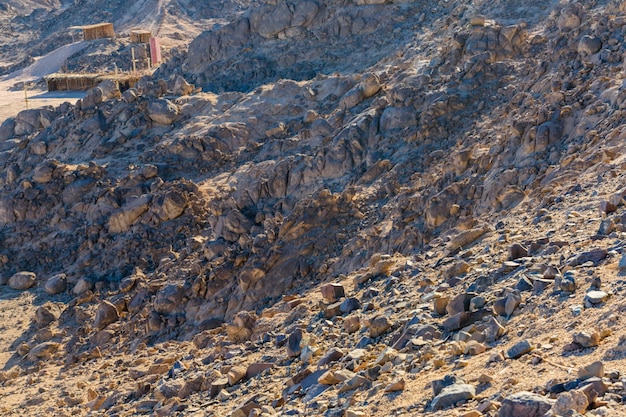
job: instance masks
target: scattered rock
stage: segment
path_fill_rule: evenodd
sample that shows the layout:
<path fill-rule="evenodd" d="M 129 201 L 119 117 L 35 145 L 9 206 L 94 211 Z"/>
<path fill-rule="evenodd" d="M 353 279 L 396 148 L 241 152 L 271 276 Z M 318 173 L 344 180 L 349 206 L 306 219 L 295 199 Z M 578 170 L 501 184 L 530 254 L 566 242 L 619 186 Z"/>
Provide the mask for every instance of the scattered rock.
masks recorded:
<path fill-rule="evenodd" d="M 585 303 L 594 306 L 600 304 L 604 302 L 609 298 L 609 294 L 603 291 L 599 290 L 593 290 L 587 292 L 584 298 Z"/>
<path fill-rule="evenodd" d="M 345 297 L 345 292 L 344 287 L 340 284 L 334 283 L 324 285 L 320 288 L 322 295 L 324 299 L 327 303 L 333 303 L 341 298 Z"/>
<path fill-rule="evenodd" d="M 236 384 L 246 377 L 247 372 L 247 368 L 243 366 L 237 366 L 238 365 L 231 367 L 231 368 L 227 374 L 228 383 L 232 386 Z"/>
<path fill-rule="evenodd" d="M 59 317 L 60 314 L 56 306 L 50 303 L 47 303 L 37 308 L 35 316 L 35 321 L 40 328 L 47 326 L 51 323 L 55 322 Z"/>
<path fill-rule="evenodd" d="M 583 347 L 584 348 L 588 348 L 598 346 L 600 341 L 600 336 L 597 331 L 590 332 L 592 333 L 586 332 L 578 332 L 573 335 L 573 342 Z"/>
<path fill-rule="evenodd" d="M 51 295 L 56 295 L 65 292 L 67 285 L 67 281 L 66 274 L 61 273 L 54 275 L 48 279 L 44 285 L 45 292 Z"/>
<path fill-rule="evenodd" d="M 585 380 L 590 378 L 595 377 L 603 378 L 605 373 L 604 369 L 604 365 L 602 361 L 597 361 L 585 366 L 578 369 L 578 376 L 581 380 Z"/>
<path fill-rule="evenodd" d="M 389 318 L 385 316 L 377 316 L 371 320 L 369 328 L 369 337 L 375 338 L 385 333 L 390 330 L 393 324 Z"/>
<path fill-rule="evenodd" d="M 32 272 L 23 271 L 15 274 L 10 277 L 8 281 L 8 286 L 15 290 L 25 290 L 30 288 L 34 286 L 36 282 L 36 274 Z"/>
<path fill-rule="evenodd" d="M 578 390 L 572 390 L 561 393 L 557 398 L 556 401 L 552 407 L 552 412 L 557 415 L 566 415 L 570 412 L 573 411 L 577 413 L 585 413 L 589 405 L 588 397 L 582 392 Z"/>
<path fill-rule="evenodd" d="M 385 387 L 384 391 L 387 392 L 395 392 L 404 390 L 405 386 L 405 380 L 402 378 L 395 380 L 390 383 Z"/>
<path fill-rule="evenodd" d="M 512 359 L 516 359 L 529 352 L 535 348 L 530 341 L 525 339 L 519 342 L 518 342 L 511 347 L 507 351 L 507 357 Z"/>
<path fill-rule="evenodd" d="M 521 392 L 510 395 L 503 400 L 501 407 L 498 413 L 498 417 L 518 417 L 522 416 L 527 417 L 543 417 L 545 413 L 551 409 L 555 401 L 533 393 L 521 391 Z"/>
<path fill-rule="evenodd" d="M 476 391 L 474 386 L 467 384 L 458 383 L 444 387 L 439 394 L 435 396 L 430 405 L 430 410 L 439 410 L 454 406 L 458 403 L 470 400 L 474 398 L 476 394 Z"/>
<path fill-rule="evenodd" d="M 100 304 L 97 309 L 94 321 L 94 326 L 97 330 L 101 330 L 110 324 L 116 322 L 119 318 L 119 313 L 115 305 L 108 301 L 104 300 Z"/>
<path fill-rule="evenodd" d="M 528 256 L 528 249 L 522 245 L 518 243 L 515 243 L 509 247 L 509 260 L 514 261 L 514 260 Z"/>
<path fill-rule="evenodd" d="M 176 105 L 170 101 L 166 99 L 157 99 L 149 102 L 147 108 L 150 119 L 156 123 L 163 125 L 169 125 L 173 123 L 177 118 L 179 113 L 178 109 Z"/>

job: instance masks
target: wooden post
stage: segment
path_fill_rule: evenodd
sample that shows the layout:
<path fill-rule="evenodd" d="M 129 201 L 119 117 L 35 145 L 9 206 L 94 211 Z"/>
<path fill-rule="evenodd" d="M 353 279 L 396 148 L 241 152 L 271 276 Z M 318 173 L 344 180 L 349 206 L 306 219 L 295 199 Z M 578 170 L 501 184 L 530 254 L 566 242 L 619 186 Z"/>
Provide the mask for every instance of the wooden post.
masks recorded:
<path fill-rule="evenodd" d="M 135 53 L 134 48 L 131 48 L 132 66 L 133 70 L 133 74 L 136 74 L 136 68 Z"/>

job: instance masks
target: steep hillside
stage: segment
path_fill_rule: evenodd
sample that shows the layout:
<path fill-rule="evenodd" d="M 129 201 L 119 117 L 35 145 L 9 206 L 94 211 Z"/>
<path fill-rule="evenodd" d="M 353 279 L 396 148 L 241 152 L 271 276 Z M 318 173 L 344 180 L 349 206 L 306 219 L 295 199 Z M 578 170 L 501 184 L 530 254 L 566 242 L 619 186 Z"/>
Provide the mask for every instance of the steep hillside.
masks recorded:
<path fill-rule="evenodd" d="M 621 2 L 421 1 L 271 1 L 245 8 L 232 2 L 220 25 L 211 26 L 137 87 L 120 93 L 111 82 L 91 90 L 75 105 L 24 111 L 0 125 L 0 233 L 0 323 L 5 323 L 0 344 L 2 412 L 7 415 L 150 415 L 497 416 L 622 416 L 625 396 L 626 332 L 623 328 L 625 218 L 623 93 L 626 11 Z M 134 12 L 119 18 L 131 24 Z"/>

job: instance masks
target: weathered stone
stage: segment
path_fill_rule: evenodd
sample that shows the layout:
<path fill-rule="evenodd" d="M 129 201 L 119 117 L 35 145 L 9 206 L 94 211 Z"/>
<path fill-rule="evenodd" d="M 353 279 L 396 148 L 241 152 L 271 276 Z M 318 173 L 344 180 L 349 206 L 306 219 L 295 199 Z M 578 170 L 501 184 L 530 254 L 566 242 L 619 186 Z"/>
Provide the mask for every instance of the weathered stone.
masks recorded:
<path fill-rule="evenodd" d="M 578 376 L 581 380 L 585 380 L 590 378 L 595 377 L 603 378 L 605 373 L 604 369 L 604 365 L 602 361 L 597 361 L 588 365 L 578 368 Z"/>
<path fill-rule="evenodd" d="M 366 377 L 362 375 L 358 374 L 348 380 L 342 383 L 339 388 L 337 392 L 341 393 L 353 390 L 359 388 L 363 387 L 367 387 L 371 385 L 371 381 Z"/>
<path fill-rule="evenodd" d="M 60 313 L 55 305 L 47 303 L 37 308 L 35 315 L 35 321 L 40 328 L 47 326 L 55 321 L 59 318 Z"/>
<path fill-rule="evenodd" d="M 385 333 L 392 327 L 393 323 L 388 317 L 384 316 L 379 316 L 372 319 L 369 328 L 369 333 L 370 337 L 374 338 L 379 336 Z"/>
<path fill-rule="evenodd" d="M 509 247 L 509 260 L 514 260 L 528 256 L 528 249 L 520 244 L 519 243 L 515 243 Z"/>
<path fill-rule="evenodd" d="M 527 417 L 541 417 L 552 408 L 554 401 L 537 394 L 522 391 L 508 396 L 502 402 L 501 408 L 498 413 L 498 417 L 518 417 L 522 416 Z"/>
<path fill-rule="evenodd" d="M 227 374 L 228 383 L 232 386 L 236 384 L 246 377 L 246 371 L 247 371 L 246 367 L 236 365 L 232 367 L 231 368 Z"/>
<path fill-rule="evenodd" d="M 593 403 L 597 397 L 603 397 L 610 387 L 604 382 L 603 378 L 597 377 L 591 377 L 583 382 L 579 387 L 578 390 L 586 395 L 589 403 Z"/>
<path fill-rule="evenodd" d="M 173 123 L 176 119 L 178 117 L 179 111 L 176 105 L 170 101 L 166 99 L 157 99 L 149 102 L 147 108 L 150 119 L 156 123 L 164 125 L 169 125 Z"/>
<path fill-rule="evenodd" d="M 593 290 L 587 292 L 584 298 L 584 301 L 589 304 L 594 305 L 600 304 L 604 302 L 609 298 L 609 294 L 604 291 L 598 290 Z"/>
<path fill-rule="evenodd" d="M 626 254 L 624 254 L 620 259 L 618 266 L 620 271 L 622 272 L 626 271 Z"/>
<path fill-rule="evenodd" d="M 384 392 L 395 392 L 404 390 L 405 386 L 405 380 L 402 378 L 400 378 L 395 380 L 390 383 L 385 387 Z"/>
<path fill-rule="evenodd" d="M 84 278 L 80 278 L 76 283 L 73 288 L 72 292 L 76 295 L 81 295 L 93 289 L 93 283 L 88 280 Z"/>
<path fill-rule="evenodd" d="M 335 302 L 341 298 L 345 296 L 345 292 L 344 288 L 341 284 L 335 283 L 330 283 L 332 284 L 327 284 L 320 287 L 320 290 L 325 301 L 329 303 Z"/>
<path fill-rule="evenodd" d="M 210 385 L 209 393 L 211 398 L 215 398 L 219 393 L 220 391 L 228 386 L 228 378 L 224 377 L 223 378 L 219 378 L 213 381 Z"/>
<path fill-rule="evenodd" d="M 25 290 L 30 288 L 34 286 L 36 282 L 36 274 L 32 272 L 23 271 L 15 274 L 10 277 L 8 281 L 8 286 L 15 290 Z"/>
<path fill-rule="evenodd" d="M 443 388 L 456 384 L 464 384 L 464 381 L 454 375 L 446 375 L 443 379 L 431 381 L 431 387 L 433 391 L 434 396 L 436 396 L 441 392 Z"/>
<path fill-rule="evenodd" d="M 500 338 L 504 333 L 505 329 L 498 321 L 495 317 L 490 317 L 487 322 L 485 330 L 483 332 L 485 336 L 485 341 L 490 343 L 494 342 Z"/>
<path fill-rule="evenodd" d="M 517 343 L 507 350 L 507 357 L 512 359 L 516 359 L 529 352 L 535 349 L 531 342 L 525 339 Z"/>
<path fill-rule="evenodd" d="M 125 205 L 111 215 L 108 222 L 108 228 L 111 233 L 120 233 L 128 231 L 131 225 L 133 225 L 138 218 L 148 210 L 151 199 L 151 195 L 143 195 L 138 197 L 130 199 Z"/>
<path fill-rule="evenodd" d="M 600 38 L 593 36 L 588 35 L 584 35 L 580 40 L 578 45 L 577 50 L 580 55 L 584 57 L 595 54 L 602 48 L 602 42 Z M 604 211 L 608 214 L 609 212 Z"/>
<path fill-rule="evenodd" d="M 318 367 L 322 367 L 332 362 L 334 362 L 340 359 L 344 356 L 344 352 L 341 349 L 337 348 L 332 348 L 324 354 L 319 360 L 317 365 Z"/>
<path fill-rule="evenodd" d="M 65 291 L 67 287 L 67 281 L 66 274 L 61 273 L 52 276 L 48 279 L 44 285 L 44 289 L 47 294 L 54 295 L 59 294 Z"/>
<path fill-rule="evenodd" d="M 599 263 L 601 261 L 607 257 L 608 253 L 606 249 L 602 249 L 598 248 L 600 249 L 595 249 L 581 253 L 570 260 L 568 263 L 571 266 L 575 266 L 582 265 L 590 261 L 596 267 Z"/>
<path fill-rule="evenodd" d="M 273 363 L 257 362 L 256 362 L 249 365 L 248 366 L 246 370 L 246 378 L 252 378 L 260 374 L 269 369 L 271 369 L 275 366 Z"/>
<path fill-rule="evenodd" d="M 474 340 L 470 340 L 466 345 L 464 351 L 464 353 L 471 356 L 475 356 L 480 354 L 486 351 L 487 347 L 481 343 L 478 342 Z"/>
<path fill-rule="evenodd" d="M 321 375 L 318 379 L 318 383 L 326 385 L 335 385 L 350 379 L 356 375 L 354 373 L 345 369 L 334 371 L 330 370 Z"/>
<path fill-rule="evenodd" d="M 115 305 L 108 301 L 103 300 L 98 307 L 95 317 L 94 322 L 94 326 L 97 330 L 101 330 L 110 324 L 115 322 L 115 321 L 119 320 L 119 313 Z"/>
<path fill-rule="evenodd" d="M 344 318 L 343 323 L 343 327 L 346 332 L 351 334 L 357 332 L 361 327 L 361 319 L 359 315 L 358 314 L 354 314 Z"/>
<path fill-rule="evenodd" d="M 301 329 L 297 329 L 289 335 L 287 343 L 287 353 L 289 357 L 296 357 L 300 356 L 302 349 L 301 344 L 303 337 L 303 332 Z"/>
<path fill-rule="evenodd" d="M 185 195 L 177 190 L 173 190 L 166 194 L 161 205 L 161 211 L 159 214 L 162 220 L 165 221 L 175 219 L 182 215 L 187 205 L 187 199 Z"/>
<path fill-rule="evenodd" d="M 341 315 L 341 308 L 342 302 L 336 302 L 326 306 L 324 309 L 324 318 L 329 319 L 339 315 Z"/>
<path fill-rule="evenodd" d="M 445 315 L 447 311 L 447 306 L 449 302 L 449 297 L 441 294 L 435 294 L 434 298 L 433 299 L 433 308 L 436 313 L 441 316 Z"/>
<path fill-rule="evenodd" d="M 556 401 L 552 407 L 552 412 L 556 415 L 566 415 L 566 413 L 573 411 L 577 413 L 585 413 L 589 405 L 588 397 L 582 392 L 578 390 L 572 390 L 561 393 L 557 398 Z"/>
<path fill-rule="evenodd" d="M 468 246 L 491 230 L 491 228 L 487 225 L 481 225 L 468 230 L 464 231 L 456 235 L 448 242 L 447 247 L 449 251 L 455 251 L 460 248 Z"/>
<path fill-rule="evenodd" d="M 158 291 L 154 300 L 153 305 L 154 311 L 160 314 L 170 314 L 176 310 L 182 308 L 186 299 L 186 292 L 184 286 L 180 284 L 171 283 L 166 285 L 162 289 Z"/>
<path fill-rule="evenodd" d="M 454 331 L 460 329 L 468 324 L 470 315 L 468 312 L 463 311 L 456 314 L 448 318 L 442 323 L 442 327 L 447 331 Z"/>
<path fill-rule="evenodd" d="M 361 308 L 361 304 L 359 300 L 357 298 L 353 297 L 349 297 L 344 300 L 340 305 L 339 309 L 340 309 L 341 313 L 346 314 L 348 314 L 353 311 Z"/>
<path fill-rule="evenodd" d="M 430 409 L 435 411 L 447 408 L 455 405 L 460 402 L 468 401 L 475 397 L 476 393 L 474 386 L 467 384 L 455 384 L 444 387 L 441 391 L 432 401 L 430 405 Z"/>
<path fill-rule="evenodd" d="M 600 340 L 600 336 L 597 331 L 590 332 L 592 333 L 582 331 L 584 332 L 578 332 L 573 335 L 573 342 L 583 347 L 584 348 L 588 348 L 598 346 Z"/>
<path fill-rule="evenodd" d="M 461 312 L 465 312 L 469 311 L 471 299 L 477 295 L 476 293 L 461 293 L 451 300 L 447 305 L 446 310 L 448 314 L 453 315 Z"/>
<path fill-rule="evenodd" d="M 34 361 L 38 359 L 48 359 L 58 351 L 61 345 L 55 342 L 44 342 L 37 345 L 30 349 L 27 357 L 29 361 Z"/>

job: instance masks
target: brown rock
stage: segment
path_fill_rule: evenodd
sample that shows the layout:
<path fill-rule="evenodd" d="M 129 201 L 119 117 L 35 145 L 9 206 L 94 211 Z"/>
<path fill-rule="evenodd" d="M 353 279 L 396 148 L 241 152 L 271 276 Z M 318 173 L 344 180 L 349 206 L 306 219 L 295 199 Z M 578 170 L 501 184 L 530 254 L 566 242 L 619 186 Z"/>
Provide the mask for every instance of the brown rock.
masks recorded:
<path fill-rule="evenodd" d="M 334 371 L 330 370 L 321 375 L 318 379 L 318 383 L 326 385 L 335 385 L 350 379 L 356 375 L 354 373 L 345 369 Z"/>
<path fill-rule="evenodd" d="M 246 367 L 236 365 L 231 368 L 227 374 L 228 383 L 232 386 L 236 384 L 244 378 L 246 377 L 247 371 Z"/>
<path fill-rule="evenodd" d="M 219 393 L 220 391 L 228 386 L 228 378 L 224 377 L 223 378 L 219 378 L 212 382 L 210 385 L 209 393 L 211 398 L 215 398 Z"/>
<path fill-rule="evenodd" d="M 585 348 L 594 347 L 599 345 L 600 339 L 600 335 L 595 331 L 591 332 L 591 333 L 582 331 L 584 332 L 575 333 L 573 336 L 573 342 Z"/>
<path fill-rule="evenodd" d="M 270 363 L 262 362 L 256 362 L 249 365 L 248 366 L 246 370 L 246 378 L 252 378 L 260 374 L 265 371 L 274 367 L 274 364 Z"/>
<path fill-rule="evenodd" d="M 324 354 L 320 359 L 317 364 L 318 368 L 324 366 L 328 364 L 336 361 L 340 359 L 344 356 L 344 351 L 338 348 L 332 348 Z"/>
<path fill-rule="evenodd" d="M 384 390 L 386 392 L 395 392 L 404 390 L 405 386 L 405 381 L 402 377 L 393 381 L 386 386 Z"/>
<path fill-rule="evenodd" d="M 361 327 L 361 319 L 359 315 L 358 314 L 354 314 L 344 318 L 343 323 L 343 327 L 346 332 L 351 334 L 352 333 L 357 332 Z"/>
<path fill-rule="evenodd" d="M 369 328 L 369 333 L 370 337 L 374 338 L 379 336 L 385 333 L 392 327 L 393 323 L 388 317 L 384 316 L 379 316 L 372 319 Z"/>
<path fill-rule="evenodd" d="M 514 260 L 528 256 L 528 249 L 520 244 L 519 243 L 515 243 L 509 247 L 509 260 Z"/>
<path fill-rule="evenodd" d="M 35 315 L 35 321 L 40 328 L 44 327 L 57 320 L 59 316 L 59 312 L 55 305 L 50 303 L 46 303 L 38 308 Z"/>
<path fill-rule="evenodd" d="M 114 304 L 113 304 L 108 301 L 104 300 L 99 304 L 95 317 L 94 322 L 94 326 L 97 330 L 101 330 L 110 324 L 118 320 L 120 316 L 118 311 Z"/>
<path fill-rule="evenodd" d="M 449 297 L 437 293 L 433 299 L 433 308 L 436 313 L 441 316 L 445 315 L 447 311 L 447 306 L 449 302 Z"/>
<path fill-rule="evenodd" d="M 335 283 L 323 285 L 320 289 L 323 297 L 326 302 L 331 303 L 335 302 L 341 298 L 345 296 L 345 292 L 344 288 L 341 284 Z"/>
<path fill-rule="evenodd" d="M 552 412 L 556 415 L 566 415 L 566 413 L 573 411 L 577 413 L 585 413 L 589 405 L 588 397 L 581 390 L 572 390 L 561 393 L 557 398 L 556 401 L 552 407 Z"/>
<path fill-rule="evenodd" d="M 446 319 L 442 324 L 442 325 L 446 331 L 454 331 L 460 329 L 468 324 L 470 316 L 468 312 L 463 311 L 456 314 Z"/>
<path fill-rule="evenodd" d="M 33 361 L 40 359 L 47 359 L 51 357 L 55 353 L 58 351 L 61 345 L 59 343 L 51 342 L 46 342 L 39 344 L 30 349 L 28 353 L 28 360 Z"/>
<path fill-rule="evenodd" d="M 578 369 L 578 377 L 583 380 L 588 379 L 592 377 L 596 377 L 603 378 L 604 376 L 604 365 L 602 361 L 597 361 L 585 366 Z"/>

